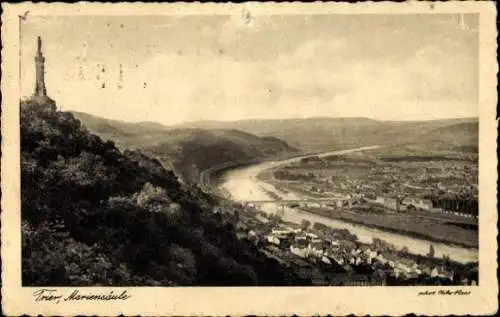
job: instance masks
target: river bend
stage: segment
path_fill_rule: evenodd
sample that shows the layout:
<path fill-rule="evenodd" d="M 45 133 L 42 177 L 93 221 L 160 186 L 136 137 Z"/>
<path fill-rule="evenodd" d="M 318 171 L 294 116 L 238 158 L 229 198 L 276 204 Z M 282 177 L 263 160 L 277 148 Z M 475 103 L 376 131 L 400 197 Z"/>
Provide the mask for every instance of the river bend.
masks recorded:
<path fill-rule="evenodd" d="M 299 223 L 304 219 L 309 220 L 312 224 L 316 222 L 322 223 L 333 228 L 346 229 L 357 236 L 361 242 L 370 243 L 374 237 L 380 239 L 399 247 L 397 248 L 407 247 L 410 252 L 415 254 L 424 255 L 428 253 L 431 243 L 434 247 L 435 251 L 435 256 L 440 257 L 445 253 L 453 260 L 464 263 L 471 261 L 477 261 L 478 257 L 478 249 L 470 249 L 458 246 L 428 241 L 386 231 L 367 227 L 362 225 L 353 224 L 339 220 L 327 218 L 322 216 L 310 213 L 294 208 L 286 208 L 284 213 L 283 220 L 295 223 Z M 300 199 L 299 195 L 292 193 L 283 194 L 270 184 L 261 181 L 257 179 L 257 175 L 266 170 L 279 166 L 291 163 L 296 162 L 310 155 L 308 155 L 277 161 L 270 161 L 233 169 L 224 173 L 222 182 L 220 186 L 231 195 L 232 199 L 239 202 L 266 200 L 274 200 L 269 196 L 268 192 L 275 192 L 281 196 L 284 201 L 289 200 Z M 321 157 L 348 153 L 376 148 L 379 146 L 371 146 L 346 150 L 327 152 L 317 155 Z M 273 203 L 265 203 L 260 206 L 264 211 L 271 214 L 277 212 L 277 205 Z"/>

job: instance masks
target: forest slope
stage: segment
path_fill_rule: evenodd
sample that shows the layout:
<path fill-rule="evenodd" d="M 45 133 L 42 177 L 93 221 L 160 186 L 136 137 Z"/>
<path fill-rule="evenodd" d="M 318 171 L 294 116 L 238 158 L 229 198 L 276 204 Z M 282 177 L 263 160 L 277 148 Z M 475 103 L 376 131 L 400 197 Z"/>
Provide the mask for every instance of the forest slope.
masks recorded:
<path fill-rule="evenodd" d="M 275 261 L 264 256 L 250 243 L 237 239 L 234 226 L 238 215 L 237 207 L 206 195 L 196 188 L 180 184 L 172 172 L 165 170 L 158 161 L 133 151 L 119 151 L 111 141 L 104 142 L 98 137 L 89 133 L 71 113 L 59 112 L 32 101 L 26 101 L 21 104 L 21 182 L 22 204 L 22 285 L 95 285 L 274 285 L 307 284 Z"/>
<path fill-rule="evenodd" d="M 73 113 L 76 117 L 80 119 L 90 131 L 107 140 L 112 140 L 121 148 L 136 149 L 160 160 L 163 165 L 171 169 L 185 181 L 191 183 L 197 182 L 202 171 L 220 164 L 246 162 L 252 160 L 288 155 L 298 151 L 291 147 L 285 142 L 274 137 L 259 137 L 252 134 L 234 129 L 171 128 L 153 123 L 127 123 L 119 121 L 106 119 L 83 113 Z"/>

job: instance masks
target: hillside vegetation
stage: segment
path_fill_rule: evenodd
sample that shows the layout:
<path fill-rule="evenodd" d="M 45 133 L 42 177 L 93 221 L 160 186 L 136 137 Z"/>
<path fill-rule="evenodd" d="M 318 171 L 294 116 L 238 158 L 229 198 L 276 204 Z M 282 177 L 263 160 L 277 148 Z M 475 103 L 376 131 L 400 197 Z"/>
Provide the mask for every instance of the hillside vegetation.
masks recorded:
<path fill-rule="evenodd" d="M 160 160 L 163 165 L 171 169 L 185 181 L 189 183 L 196 183 L 199 179 L 200 173 L 209 168 L 223 164 L 245 162 L 252 160 L 288 155 L 298 151 L 290 146 L 285 142 L 272 136 L 259 137 L 249 133 L 231 129 L 170 128 L 153 123 L 128 123 L 100 118 L 84 113 L 74 113 L 76 117 L 80 119 L 90 131 L 107 140 L 113 140 L 121 149 L 129 148 L 136 149 Z"/>
<path fill-rule="evenodd" d="M 450 119 L 423 121 L 380 121 L 364 118 L 320 118 L 253 120 L 244 120 L 228 122 L 220 121 L 202 121 L 183 124 L 177 127 L 182 128 L 223 129 L 236 129 L 260 136 L 272 136 L 283 140 L 294 147 L 309 151 L 325 151 L 343 148 L 351 148 L 370 145 L 384 145 L 417 144 L 432 148 L 441 148 L 454 151 L 473 151 L 478 146 L 478 118 Z"/>
<path fill-rule="evenodd" d="M 21 104 L 21 174 L 22 220 L 22 280 L 24 286 L 118 285 L 297 285 L 310 283 L 299 279 L 277 262 L 262 255 L 252 244 L 237 239 L 234 226 L 238 216 L 238 208 L 207 195 L 196 188 L 180 184 L 173 173 L 164 169 L 160 162 L 135 151 L 119 151 L 111 141 L 104 142 L 97 136 L 90 134 L 71 113 L 59 112 L 31 100 Z"/>
<path fill-rule="evenodd" d="M 202 171 L 222 164 L 243 162 L 289 155 L 298 152 L 318 152 L 374 145 L 397 147 L 403 145 L 427 151 L 434 151 L 478 154 L 478 118 L 450 119 L 423 121 L 379 121 L 366 118 L 330 118 L 326 117 L 285 119 L 259 119 L 232 121 L 203 121 L 187 123 L 172 127 L 168 127 L 155 123 L 128 123 L 100 118 L 84 113 L 74 113 L 93 133 L 107 140 L 113 140 L 119 148 L 133 148 L 159 159 L 164 166 L 171 169 L 185 181 L 189 183 L 197 182 Z"/>
<path fill-rule="evenodd" d="M 433 129 L 433 130 L 418 135 L 418 138 L 413 142 L 427 144 L 437 149 L 449 149 L 467 152 L 476 153 L 478 152 L 479 135 L 479 121 L 474 121 L 472 122 L 463 122 L 449 125 Z"/>

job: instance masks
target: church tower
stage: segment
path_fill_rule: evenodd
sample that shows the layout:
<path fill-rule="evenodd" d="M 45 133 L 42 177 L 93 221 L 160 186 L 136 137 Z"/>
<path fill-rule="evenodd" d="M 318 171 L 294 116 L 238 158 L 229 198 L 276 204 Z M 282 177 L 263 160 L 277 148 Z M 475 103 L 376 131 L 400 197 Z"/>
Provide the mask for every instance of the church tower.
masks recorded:
<path fill-rule="evenodd" d="M 36 73 L 36 80 L 35 91 L 34 95 L 37 97 L 45 97 L 47 96 L 46 91 L 45 81 L 44 77 L 45 73 L 44 67 L 45 59 L 42 52 L 42 43 L 41 38 L 42 37 L 38 36 L 37 43 L 37 53 L 35 57 Z"/>

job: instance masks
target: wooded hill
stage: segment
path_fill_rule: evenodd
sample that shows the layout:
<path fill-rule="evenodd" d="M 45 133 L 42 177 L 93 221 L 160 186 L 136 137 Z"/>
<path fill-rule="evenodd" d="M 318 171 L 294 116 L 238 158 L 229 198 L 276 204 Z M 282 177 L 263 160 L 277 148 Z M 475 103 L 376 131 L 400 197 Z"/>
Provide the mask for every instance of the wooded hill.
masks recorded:
<path fill-rule="evenodd" d="M 74 115 L 92 132 L 107 140 L 113 140 L 121 149 L 136 149 L 146 154 L 159 159 L 164 166 L 171 169 L 185 181 L 189 183 L 197 183 L 201 172 L 212 167 L 223 164 L 245 162 L 251 160 L 268 158 L 292 154 L 298 151 L 282 140 L 269 136 L 259 137 L 252 134 L 233 129 L 222 129 L 174 128 L 168 127 L 155 123 L 129 123 L 101 118 L 87 114 L 75 112 Z"/>
<path fill-rule="evenodd" d="M 445 119 L 424 121 L 379 121 L 362 117 L 358 118 L 345 118 L 313 117 L 311 118 L 287 119 L 257 119 L 233 121 L 202 121 L 187 123 L 175 126 L 179 128 L 222 129 L 237 129 L 241 131 L 252 133 L 258 136 L 272 136 L 283 140 L 295 148 L 314 152 L 350 148 L 373 145 L 384 145 L 417 144 L 430 148 L 454 151 L 477 151 L 478 145 L 478 118 Z"/>
<path fill-rule="evenodd" d="M 22 209 L 22 280 L 24 286 L 119 285 L 299 285 L 310 283 L 300 279 L 277 262 L 264 256 L 252 244 L 237 239 L 234 224 L 238 214 L 238 208 L 203 193 L 196 188 L 180 184 L 172 172 L 164 169 L 160 162 L 133 151 L 121 151 L 110 141 L 104 142 L 98 136 L 90 134 L 71 113 L 57 112 L 47 106 L 28 100 L 21 104 L 21 187 Z"/>

